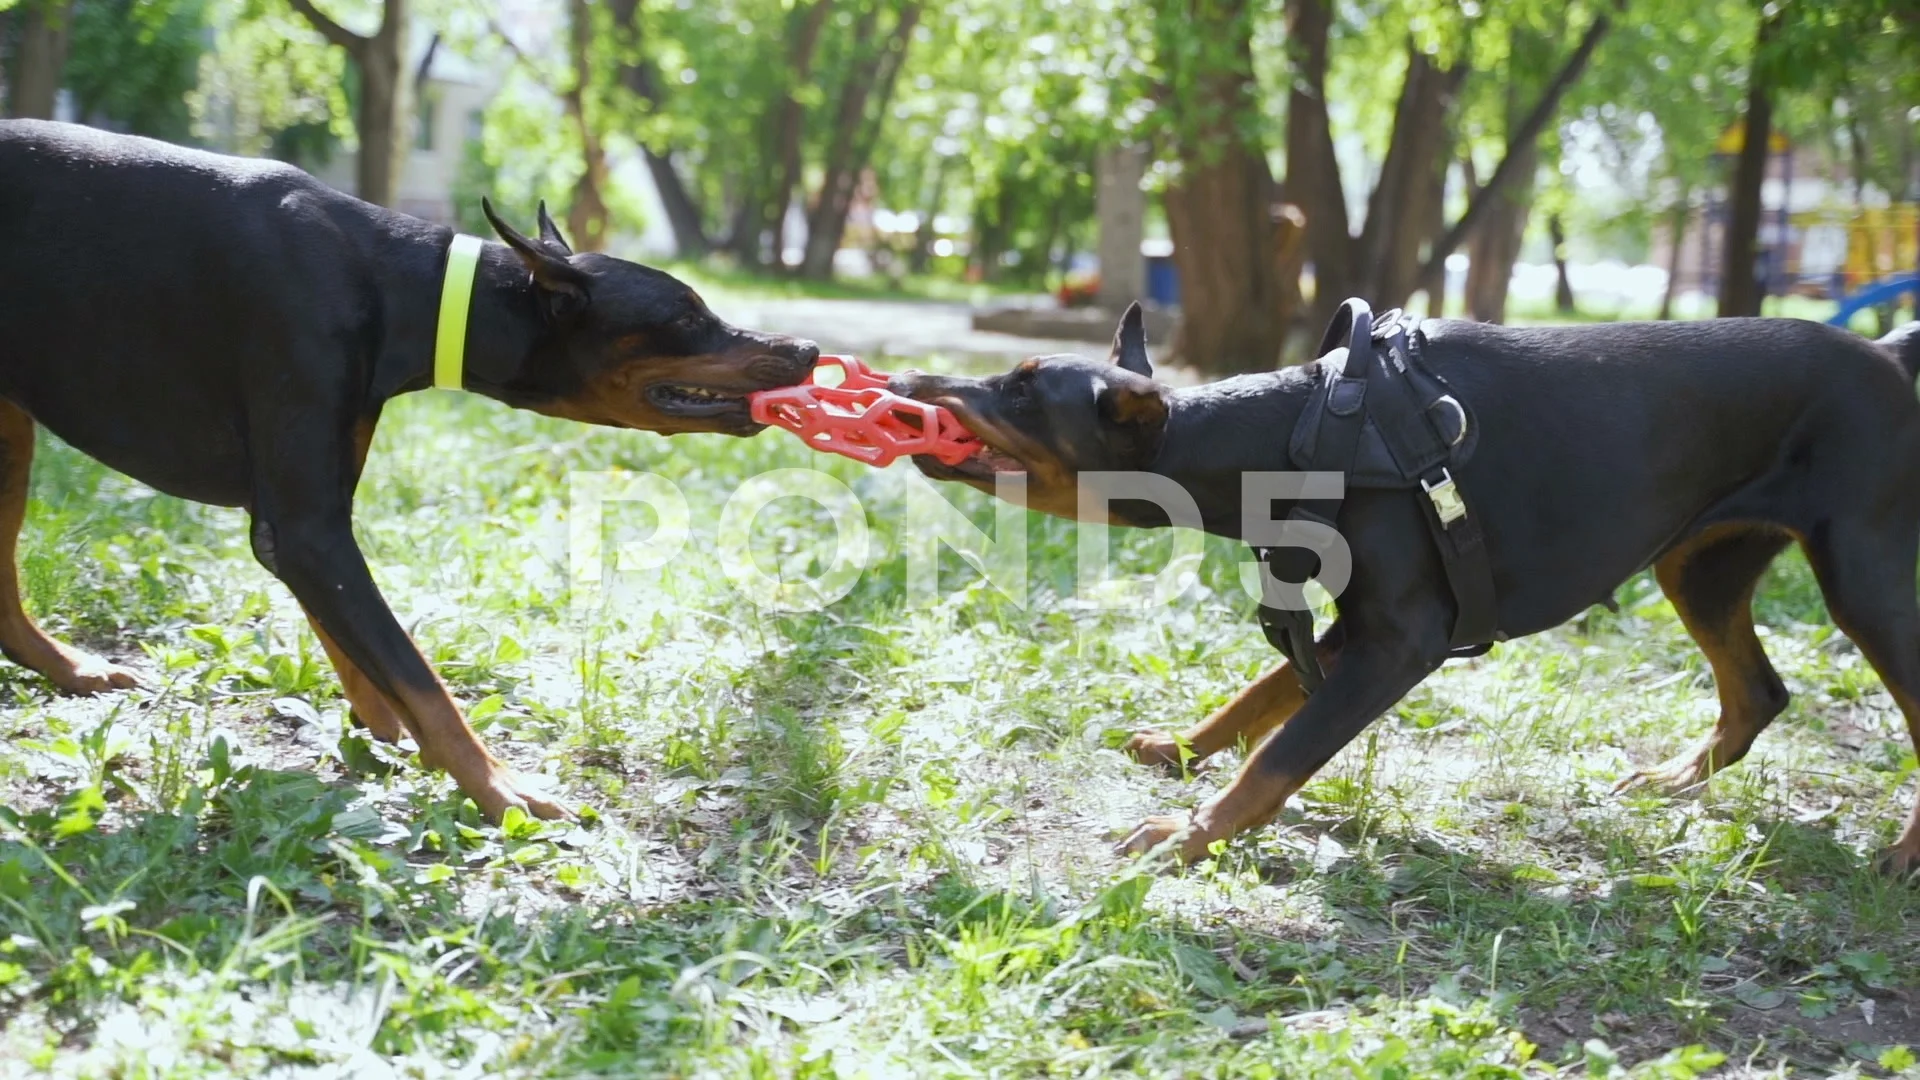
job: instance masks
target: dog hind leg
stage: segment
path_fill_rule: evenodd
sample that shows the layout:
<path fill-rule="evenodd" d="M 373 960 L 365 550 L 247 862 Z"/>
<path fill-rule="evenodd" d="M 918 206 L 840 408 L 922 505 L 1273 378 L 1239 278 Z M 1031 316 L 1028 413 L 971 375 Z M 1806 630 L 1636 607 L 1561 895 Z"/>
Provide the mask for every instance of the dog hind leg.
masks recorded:
<path fill-rule="evenodd" d="M 1916 601 L 1916 539 L 1910 530 L 1900 539 L 1890 539 L 1886 529 L 1837 522 L 1803 543 L 1837 626 L 1855 643 L 1879 675 L 1902 712 L 1916 753 L 1920 753 L 1920 601 Z M 1920 871 L 1920 805 L 1918 801 L 1897 841 L 1879 858 L 1882 868 L 1897 875 Z"/>
<path fill-rule="evenodd" d="M 139 682 L 135 672 L 51 638 L 27 614 L 22 604 L 16 560 L 18 535 L 24 522 L 34 445 L 35 421 L 23 410 L 9 401 L 0 400 L 0 650 L 7 658 L 41 674 L 62 691 L 81 695 L 134 686 Z"/>
<path fill-rule="evenodd" d="M 1711 531 L 1664 556 L 1655 566 L 1656 577 L 1688 631 L 1710 662 L 1722 708 L 1714 729 L 1700 745 L 1654 768 L 1638 771 L 1615 787 L 1619 791 L 1647 788 L 1673 795 L 1691 788 L 1745 756 L 1758 734 L 1786 708 L 1789 694 L 1761 646 L 1752 621 L 1752 600 L 1759 578 L 1778 553 L 1792 542 L 1788 533 L 1763 528 Z"/>

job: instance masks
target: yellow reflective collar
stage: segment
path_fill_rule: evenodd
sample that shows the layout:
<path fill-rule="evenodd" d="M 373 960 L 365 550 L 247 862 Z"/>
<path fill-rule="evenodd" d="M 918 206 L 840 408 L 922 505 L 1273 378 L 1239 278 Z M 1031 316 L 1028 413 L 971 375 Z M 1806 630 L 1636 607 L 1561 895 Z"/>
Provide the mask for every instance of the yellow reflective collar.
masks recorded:
<path fill-rule="evenodd" d="M 449 249 L 438 318 L 432 385 L 440 388 L 462 390 L 465 346 L 478 260 L 483 242 L 479 237 L 457 233 Z"/>

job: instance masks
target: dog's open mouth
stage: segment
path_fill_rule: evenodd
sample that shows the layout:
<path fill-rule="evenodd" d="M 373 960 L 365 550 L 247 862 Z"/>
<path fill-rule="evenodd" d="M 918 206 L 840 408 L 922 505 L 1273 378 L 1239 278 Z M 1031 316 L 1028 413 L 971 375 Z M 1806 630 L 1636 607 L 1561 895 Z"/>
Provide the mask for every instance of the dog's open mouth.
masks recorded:
<path fill-rule="evenodd" d="M 927 477 L 935 480 L 965 482 L 984 486 L 982 490 L 990 490 L 998 473 L 1021 473 L 1029 471 L 1024 464 L 1010 456 L 989 447 L 955 465 L 949 465 L 930 455 L 918 455 L 912 459 L 916 467 Z"/>
<path fill-rule="evenodd" d="M 725 390 L 688 384 L 657 383 L 648 387 L 645 392 L 650 403 L 661 412 L 668 415 L 692 418 L 712 418 L 737 414 L 744 418 L 749 411 L 745 391 Z"/>

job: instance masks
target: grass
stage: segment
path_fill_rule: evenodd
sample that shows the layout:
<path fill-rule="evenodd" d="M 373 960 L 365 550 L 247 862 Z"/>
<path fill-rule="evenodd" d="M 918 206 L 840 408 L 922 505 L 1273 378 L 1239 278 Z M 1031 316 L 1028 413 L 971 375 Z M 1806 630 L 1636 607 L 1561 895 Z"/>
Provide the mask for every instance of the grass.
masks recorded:
<path fill-rule="evenodd" d="M 1446 669 L 1339 756 L 1281 820 L 1184 875 L 1165 875 L 1109 856 L 1108 841 L 1149 812 L 1194 805 L 1226 776 L 1153 777 L 1111 748 L 1132 728 L 1196 720 L 1274 661 L 1235 582 L 1235 546 L 1209 541 L 1193 587 L 1165 612 L 1108 611 L 1073 599 L 1074 526 L 1028 518 L 1031 602 L 1018 607 L 949 554 L 937 603 L 907 603 L 902 542 L 910 473 L 818 459 L 779 432 L 748 441 L 596 432 L 450 395 L 423 394 L 390 406 L 360 491 L 358 532 L 387 594 L 497 751 L 593 807 L 581 824 L 483 823 L 449 785 L 354 730 L 324 657 L 286 593 L 250 560 L 240 515 L 164 499 L 52 443 L 43 448 L 23 560 L 31 605 L 52 628 L 142 667 L 152 687 L 86 701 L 56 697 L 36 675 L 0 666 L 0 1075 L 107 1077 L 259 1076 L 1086 1076 L 1367 1077 L 1910 1075 L 1920 1038 L 1920 891 L 1880 879 L 1866 865 L 1912 804 L 1916 767 L 1899 715 L 1855 649 L 1832 630 L 1804 564 L 1784 559 L 1758 601 L 1770 651 L 1796 698 L 1751 758 L 1692 801 L 1612 797 L 1612 781 L 1699 736 L 1714 716 L 1709 672 L 1649 579 L 1628 582 L 1619 606 Z M 824 468 L 863 500 L 873 543 L 866 571 L 843 599 L 817 613 L 766 613 L 735 589 L 711 551 L 721 504 L 744 477 L 783 466 Z M 656 471 L 687 493 L 694 541 L 666 570 L 615 572 L 601 605 L 576 612 L 567 593 L 568 474 L 610 469 Z M 769 505 L 752 534 L 761 570 L 791 578 L 819 569 L 833 525 L 813 504 L 788 498 Z M 1117 564 L 1134 575 L 1161 565 L 1168 537 L 1115 533 Z M 605 514 L 605 548 L 646 537 L 653 517 L 634 505 Z M 941 493 L 990 528 L 990 500 L 950 488 Z"/>

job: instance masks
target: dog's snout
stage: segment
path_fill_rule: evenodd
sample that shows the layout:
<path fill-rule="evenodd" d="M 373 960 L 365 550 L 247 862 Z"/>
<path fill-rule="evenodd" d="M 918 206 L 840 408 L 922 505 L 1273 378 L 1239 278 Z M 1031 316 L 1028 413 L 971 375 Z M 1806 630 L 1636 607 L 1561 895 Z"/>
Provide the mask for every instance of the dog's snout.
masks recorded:
<path fill-rule="evenodd" d="M 817 344 L 809 340 L 769 336 L 762 336 L 759 343 L 763 352 L 750 363 L 749 370 L 754 378 L 776 386 L 793 384 L 805 380 L 818 361 L 820 354 Z"/>
<path fill-rule="evenodd" d="M 897 395 L 909 398 L 915 397 L 915 392 L 924 379 L 924 374 L 916 369 L 911 370 L 893 375 L 890 379 L 888 385 L 888 390 Z"/>

